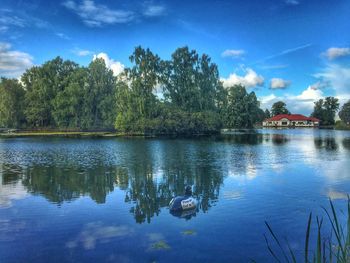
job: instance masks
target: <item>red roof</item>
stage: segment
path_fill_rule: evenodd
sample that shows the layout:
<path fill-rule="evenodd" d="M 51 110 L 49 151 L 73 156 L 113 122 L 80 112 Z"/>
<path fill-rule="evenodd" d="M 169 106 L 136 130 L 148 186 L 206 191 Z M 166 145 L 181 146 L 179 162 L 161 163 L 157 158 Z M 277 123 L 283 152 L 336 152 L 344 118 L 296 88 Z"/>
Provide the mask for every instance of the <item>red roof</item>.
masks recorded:
<path fill-rule="evenodd" d="M 299 114 L 280 114 L 270 118 L 269 118 L 264 121 L 279 121 L 284 118 L 289 120 L 290 121 L 306 121 L 319 122 L 319 119 L 312 117 L 307 117 L 303 115 Z"/>

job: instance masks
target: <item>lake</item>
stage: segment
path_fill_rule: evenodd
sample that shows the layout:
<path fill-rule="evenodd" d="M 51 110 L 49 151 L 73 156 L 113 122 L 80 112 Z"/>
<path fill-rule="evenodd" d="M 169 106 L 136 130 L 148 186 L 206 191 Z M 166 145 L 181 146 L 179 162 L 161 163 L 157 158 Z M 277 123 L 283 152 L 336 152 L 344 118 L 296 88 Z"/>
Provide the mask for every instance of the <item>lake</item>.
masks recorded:
<path fill-rule="evenodd" d="M 322 206 L 329 207 L 328 200 L 332 198 L 343 222 L 350 185 L 350 132 L 312 129 L 278 130 L 263 129 L 251 134 L 233 134 L 195 139 L 163 138 L 102 138 L 98 139 L 78 138 L 0 138 L 0 262 L 216 262 L 249 262 L 252 258 L 258 262 L 273 262 L 265 243 L 264 234 L 270 237 L 264 222 L 268 222 L 281 239 L 286 237 L 298 258 L 302 258 L 308 214 L 324 216 Z M 174 216 L 169 212 L 168 205 L 172 197 L 183 194 L 186 185 L 192 185 L 194 198 L 199 202 L 196 210 Z M 313 223 L 311 238 L 314 247 L 316 227 Z M 325 220 L 323 229 L 326 234 L 330 227 Z"/>

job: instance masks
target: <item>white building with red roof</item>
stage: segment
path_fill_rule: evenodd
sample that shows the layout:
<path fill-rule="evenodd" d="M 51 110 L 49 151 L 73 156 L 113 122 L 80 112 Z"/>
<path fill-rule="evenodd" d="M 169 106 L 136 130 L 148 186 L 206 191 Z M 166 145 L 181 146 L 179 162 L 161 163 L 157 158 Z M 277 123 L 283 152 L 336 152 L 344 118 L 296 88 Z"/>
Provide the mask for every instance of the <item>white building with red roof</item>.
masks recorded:
<path fill-rule="evenodd" d="M 320 120 L 316 118 L 312 117 L 307 117 L 303 115 L 299 114 L 280 114 L 271 118 L 265 119 L 263 122 L 263 126 L 266 127 L 318 127 L 320 122 Z"/>

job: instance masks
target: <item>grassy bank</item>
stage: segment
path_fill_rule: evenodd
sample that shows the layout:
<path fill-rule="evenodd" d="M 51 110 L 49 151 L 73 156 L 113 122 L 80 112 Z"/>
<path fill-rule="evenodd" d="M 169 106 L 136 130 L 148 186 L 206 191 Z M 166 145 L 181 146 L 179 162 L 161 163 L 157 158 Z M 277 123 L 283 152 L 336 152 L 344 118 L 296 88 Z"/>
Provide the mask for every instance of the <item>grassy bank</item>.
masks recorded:
<path fill-rule="evenodd" d="M 97 137 L 95 138 L 102 137 L 148 137 L 146 138 L 155 137 L 194 137 L 209 136 L 214 135 L 220 133 L 208 133 L 186 134 L 174 134 L 176 133 L 170 134 L 157 134 L 147 133 L 133 132 L 127 133 L 123 132 L 103 131 L 73 131 L 51 130 L 39 130 L 35 131 L 21 130 L 11 130 L 9 131 L 4 131 L 0 132 L 0 138 L 5 138 L 28 137 L 70 137 L 74 138 L 87 137 Z"/>

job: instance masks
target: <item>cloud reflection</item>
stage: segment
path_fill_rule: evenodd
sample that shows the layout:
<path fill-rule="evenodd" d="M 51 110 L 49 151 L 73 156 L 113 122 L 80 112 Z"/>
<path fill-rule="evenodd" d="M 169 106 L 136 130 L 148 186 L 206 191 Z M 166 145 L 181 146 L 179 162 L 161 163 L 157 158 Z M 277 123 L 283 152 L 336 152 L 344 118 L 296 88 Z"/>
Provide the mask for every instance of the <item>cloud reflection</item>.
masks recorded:
<path fill-rule="evenodd" d="M 85 225 L 82 231 L 77 238 L 66 243 L 66 247 L 70 248 L 74 248 L 81 245 L 87 250 L 94 249 L 97 243 L 106 243 L 110 242 L 115 238 L 119 237 L 123 237 L 131 235 L 135 232 L 133 229 L 127 226 L 109 226 L 105 225 L 101 222 L 92 222 Z"/>
<path fill-rule="evenodd" d="M 14 200 L 18 200 L 26 198 L 28 194 L 25 188 L 19 180 L 18 182 L 11 184 L 0 184 L 0 209 L 3 208 L 7 208 L 11 207 Z"/>

